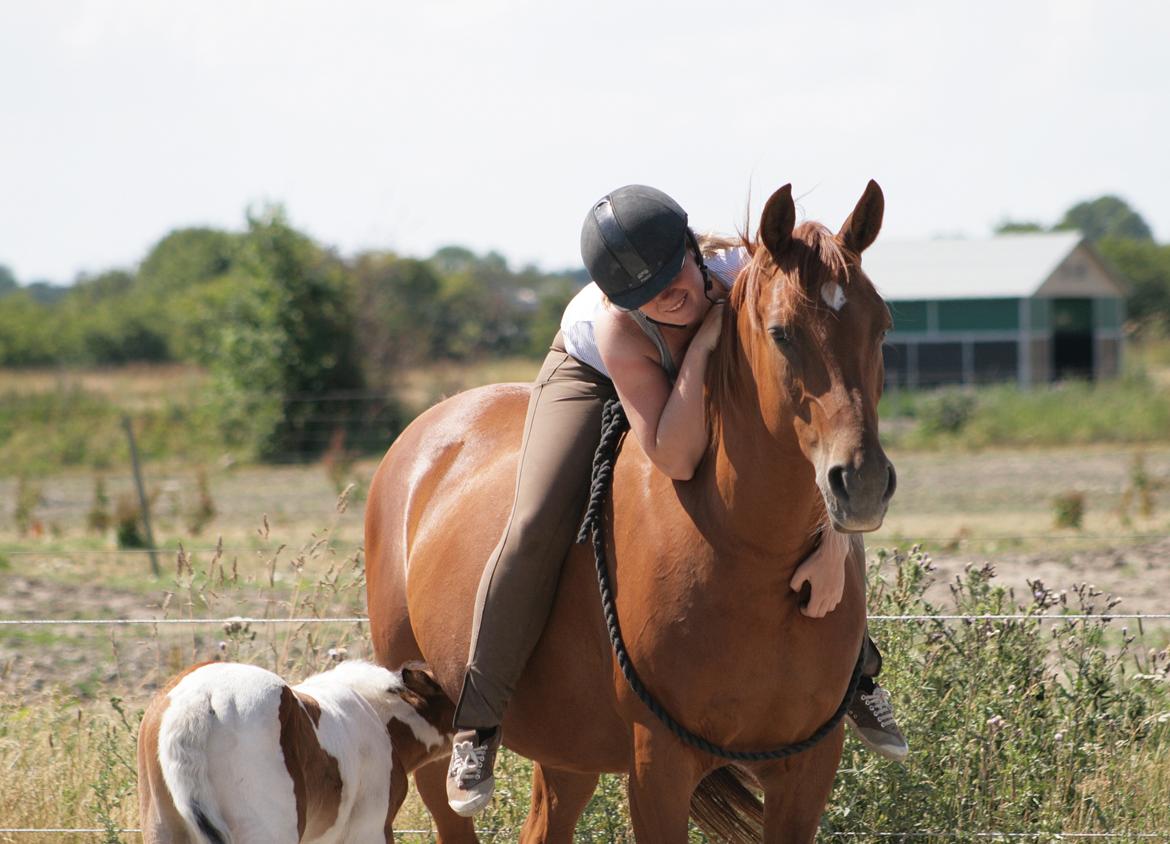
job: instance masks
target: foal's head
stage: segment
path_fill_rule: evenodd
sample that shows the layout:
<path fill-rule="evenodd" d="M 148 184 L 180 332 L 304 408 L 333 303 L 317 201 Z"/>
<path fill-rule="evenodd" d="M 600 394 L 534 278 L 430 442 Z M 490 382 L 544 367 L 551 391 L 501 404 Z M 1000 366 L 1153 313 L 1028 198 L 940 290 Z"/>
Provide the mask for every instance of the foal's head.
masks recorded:
<path fill-rule="evenodd" d="M 873 180 L 836 236 L 819 223 L 807 222 L 795 227 L 795 209 L 789 184 L 776 191 L 765 206 L 756 240 L 751 244 L 752 260 L 733 289 L 731 307 L 739 349 L 721 343 L 721 405 L 741 405 L 754 397 L 761 420 L 775 439 L 781 442 L 795 441 L 815 470 L 816 481 L 834 526 L 843 531 L 869 531 L 880 527 L 895 486 L 895 472 L 879 443 L 877 409 L 884 378 L 881 343 L 892 322 L 886 305 L 861 268 L 861 253 L 875 240 L 881 225 L 884 203 L 880 187 Z"/>

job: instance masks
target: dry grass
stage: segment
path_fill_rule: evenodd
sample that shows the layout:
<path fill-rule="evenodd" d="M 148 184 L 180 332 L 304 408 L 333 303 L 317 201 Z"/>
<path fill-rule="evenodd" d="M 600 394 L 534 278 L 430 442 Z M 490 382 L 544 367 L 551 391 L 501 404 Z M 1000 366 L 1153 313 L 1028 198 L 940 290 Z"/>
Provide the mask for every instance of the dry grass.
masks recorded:
<path fill-rule="evenodd" d="M 0 394 L 12 393 L 21 395 L 53 392 L 65 389 L 77 389 L 108 397 L 128 400 L 134 405 L 146 404 L 180 393 L 196 392 L 206 386 L 208 375 L 198 367 L 187 364 L 132 364 L 123 366 L 86 369 L 58 368 L 0 369 Z"/>
<path fill-rule="evenodd" d="M 472 363 L 438 362 L 428 366 L 411 369 L 400 376 L 400 397 L 409 409 L 417 413 L 443 399 L 468 389 L 493 383 L 512 382 L 531 382 L 539 371 L 541 362 L 530 358 L 516 357 L 486 360 Z"/>

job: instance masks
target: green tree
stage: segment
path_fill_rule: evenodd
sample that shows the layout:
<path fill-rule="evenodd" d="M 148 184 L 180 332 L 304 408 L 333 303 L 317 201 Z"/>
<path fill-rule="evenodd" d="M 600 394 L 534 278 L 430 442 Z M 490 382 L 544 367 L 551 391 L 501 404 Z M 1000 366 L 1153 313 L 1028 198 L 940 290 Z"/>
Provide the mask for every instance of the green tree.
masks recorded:
<path fill-rule="evenodd" d="M 463 247 L 447 246 L 437 251 L 428 261 L 440 275 L 441 286 L 433 350 L 433 356 L 464 359 L 474 356 L 512 354 L 525 351 L 528 345 L 531 308 L 520 301 L 518 279 L 509 269 L 505 258 L 494 251 L 480 257 Z"/>
<path fill-rule="evenodd" d="M 1144 219 L 1121 198 L 1109 195 L 1078 203 L 1068 210 L 1062 219 L 1054 228 L 1058 230 L 1079 230 L 1092 242 L 1107 237 L 1152 241 L 1152 232 Z"/>
<path fill-rule="evenodd" d="M 1130 290 L 1127 306 L 1130 317 L 1143 321 L 1154 319 L 1161 320 L 1166 327 L 1170 327 L 1170 245 L 1159 245 L 1150 240 L 1138 240 L 1119 237 L 1107 237 L 1097 243 L 1096 248 L 1122 275 L 1129 282 Z"/>
<path fill-rule="evenodd" d="M 1047 230 L 1041 223 L 1032 221 L 1017 221 L 1008 219 L 1004 219 L 994 227 L 995 234 L 1026 233 L 1030 233 L 1043 232 Z"/>
<path fill-rule="evenodd" d="M 441 279 L 430 263 L 396 256 L 392 253 L 370 252 L 358 256 L 351 266 L 356 290 L 358 339 L 367 380 L 372 383 L 389 383 L 398 369 L 429 361 L 436 342 L 436 329 L 440 314 Z"/>
<path fill-rule="evenodd" d="M 135 275 L 124 270 L 111 270 L 95 276 L 82 276 L 53 309 L 62 339 L 61 356 L 69 362 L 96 364 L 119 364 L 137 361 L 162 361 L 170 358 L 167 339 L 168 325 L 165 316 L 153 302 L 139 294 Z"/>
<path fill-rule="evenodd" d="M 54 284 L 45 280 L 34 280 L 26 285 L 24 289 L 28 292 L 31 297 L 42 303 L 51 304 L 60 300 L 66 296 L 70 288 L 66 286 Z"/>
<path fill-rule="evenodd" d="M 61 338 L 49 306 L 37 300 L 24 288 L 0 299 L 0 364 L 8 366 L 29 366 L 53 363 L 61 359 Z"/>
<path fill-rule="evenodd" d="M 208 328 L 201 320 L 209 315 L 202 301 L 206 295 L 217 298 L 206 289 L 232 271 L 240 249 L 242 235 L 209 228 L 182 228 L 173 230 L 152 248 L 139 266 L 136 284 L 137 294 L 169 329 L 166 335 L 168 355 L 175 359 L 190 360 L 195 358 L 201 341 L 190 335 Z"/>
<path fill-rule="evenodd" d="M 17 279 L 8 266 L 0 264 L 0 298 L 14 292 L 20 288 Z"/>
<path fill-rule="evenodd" d="M 225 275 L 231 268 L 239 252 L 240 235 L 210 228 L 183 228 L 172 231 L 154 246 L 140 264 L 137 276 L 143 292 L 152 293 L 173 293 L 182 291 Z"/>
<path fill-rule="evenodd" d="M 322 394 L 357 390 L 364 386 L 357 360 L 350 286 L 342 263 L 289 225 L 282 209 L 276 206 L 248 216 L 249 229 L 241 245 L 238 270 L 230 275 L 237 283 L 224 302 L 220 329 L 207 337 L 213 346 L 202 353 L 210 361 L 217 389 L 219 420 L 224 433 L 262 458 L 314 455 L 324 449 L 336 427 L 336 420 L 352 409 L 345 403 L 319 401 Z"/>

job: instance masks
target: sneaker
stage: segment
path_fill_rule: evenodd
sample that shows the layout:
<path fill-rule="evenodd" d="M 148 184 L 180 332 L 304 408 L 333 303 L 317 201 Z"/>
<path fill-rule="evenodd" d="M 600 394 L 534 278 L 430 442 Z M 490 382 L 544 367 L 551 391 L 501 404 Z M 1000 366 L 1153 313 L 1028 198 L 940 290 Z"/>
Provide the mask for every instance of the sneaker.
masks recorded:
<path fill-rule="evenodd" d="M 895 720 L 889 693 L 870 678 L 862 677 L 853 702 L 846 715 L 846 720 L 864 745 L 884 758 L 900 762 L 907 757 L 909 750 L 907 743 Z"/>
<path fill-rule="evenodd" d="M 486 731 L 466 730 L 457 732 L 453 738 L 451 761 L 446 781 L 449 806 L 457 814 L 464 817 L 475 815 L 485 807 L 491 798 L 494 787 L 494 764 L 500 744 L 500 729 L 496 728 L 485 735 Z"/>

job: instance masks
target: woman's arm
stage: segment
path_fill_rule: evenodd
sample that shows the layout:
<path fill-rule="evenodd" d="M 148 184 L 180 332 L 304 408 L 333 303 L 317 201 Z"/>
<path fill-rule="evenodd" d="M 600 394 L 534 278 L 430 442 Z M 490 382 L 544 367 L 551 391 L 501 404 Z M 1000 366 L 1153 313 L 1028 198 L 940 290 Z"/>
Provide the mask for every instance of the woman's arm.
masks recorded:
<path fill-rule="evenodd" d="M 723 310 L 722 306 L 713 306 L 687 349 L 675 383 L 671 385 L 658 359 L 647 354 L 648 341 L 635 325 L 615 314 L 609 319 L 599 320 L 596 326 L 598 347 L 623 405 L 633 431 L 647 455 L 659 470 L 676 480 L 690 480 L 708 446 L 709 440 L 704 399 L 704 382 L 708 359 L 721 331 Z"/>

